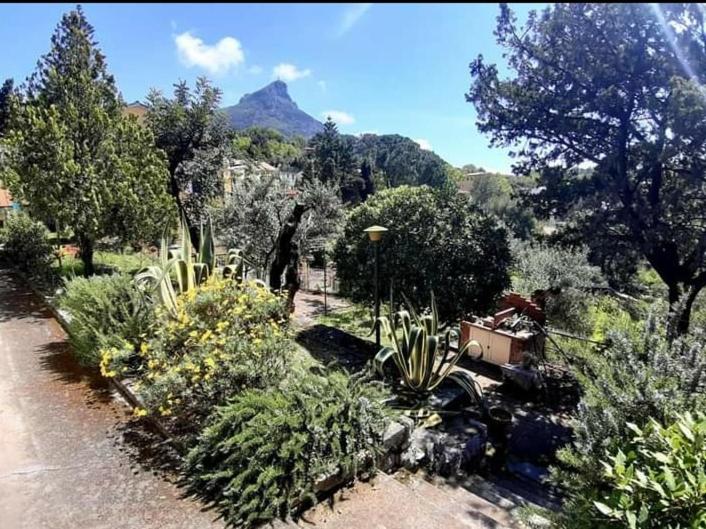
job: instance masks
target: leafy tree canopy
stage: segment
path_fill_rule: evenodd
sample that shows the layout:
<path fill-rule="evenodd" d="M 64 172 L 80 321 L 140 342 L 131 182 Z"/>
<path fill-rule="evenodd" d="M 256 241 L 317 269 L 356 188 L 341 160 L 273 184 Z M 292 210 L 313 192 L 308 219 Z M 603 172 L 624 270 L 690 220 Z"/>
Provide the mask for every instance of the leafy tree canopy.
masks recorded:
<path fill-rule="evenodd" d="M 227 153 L 228 131 L 225 118 L 218 110 L 222 93 L 204 77 L 198 79 L 193 90 L 183 81 L 174 85 L 173 98 L 168 98 L 157 90 L 152 90 L 147 99 L 149 108 L 146 121 L 154 135 L 156 143 L 167 155 L 170 181 L 170 191 L 180 210 L 185 214 L 192 231 L 192 238 L 196 238 L 199 224 L 202 220 L 208 203 L 222 192 L 222 171 Z"/>
<path fill-rule="evenodd" d="M 534 186 L 534 182 L 532 178 L 501 174 L 482 171 L 472 165 L 467 165 L 459 171 L 460 175 L 456 177 L 456 183 L 460 191 L 467 192 L 473 202 L 485 211 L 495 215 L 504 222 L 511 232 L 518 238 L 527 239 L 531 235 L 535 225 L 535 218 L 530 207 L 523 202 L 522 198 L 527 189 Z"/>
<path fill-rule="evenodd" d="M 9 123 L 11 104 L 11 97 L 15 90 L 13 78 L 7 78 L 0 89 L 0 137 L 2 136 Z"/>
<path fill-rule="evenodd" d="M 495 35 L 504 49 L 510 76 L 501 79 L 497 65 L 489 64 L 480 56 L 469 65 L 473 81 L 466 99 L 478 109 L 478 128 L 491 136 L 491 145 L 510 146 L 518 160 L 513 170 L 519 173 L 540 172 L 543 192 L 534 197 L 538 213 L 579 215 L 603 237 L 636 248 L 668 286 L 671 315 L 669 324 L 672 334 L 687 331 L 692 303 L 706 283 L 706 226 L 704 222 L 704 175 L 706 167 L 706 105 L 703 82 L 706 75 L 706 36 L 703 14 L 698 5 L 596 4 L 555 4 L 538 14 L 531 13 L 524 27 L 519 27 L 511 10 L 502 4 Z M 591 172 L 579 172 L 579 167 L 592 167 Z"/>
<path fill-rule="evenodd" d="M 355 140 L 355 153 L 362 160 L 367 160 L 370 164 L 374 173 L 377 186 L 381 188 L 390 188 L 405 185 L 427 185 L 434 188 L 445 188 L 451 184 L 452 167 L 436 154 L 430 151 L 422 149 L 416 142 L 409 138 L 398 135 L 386 135 L 364 134 Z"/>
<path fill-rule="evenodd" d="M 297 164 L 303 154 L 306 141 L 301 137 L 286 138 L 277 130 L 260 127 L 254 127 L 245 130 L 234 132 L 232 142 L 232 155 L 237 158 L 258 161 L 264 161 L 275 166 L 291 166 Z"/>
<path fill-rule="evenodd" d="M 471 314 L 484 314 L 493 308 L 498 296 L 511 284 L 508 272 L 510 257 L 506 230 L 499 226 L 496 221 L 472 205 L 466 197 L 460 194 L 450 194 L 424 186 L 416 187 L 403 186 L 379 192 L 351 211 L 342 233 L 335 246 L 334 255 L 342 292 L 358 301 L 373 301 L 374 289 L 373 274 L 374 266 L 372 246 L 363 230 L 376 224 L 389 228 L 380 245 L 380 285 L 384 296 L 388 297 L 391 284 L 396 298 L 404 293 L 417 308 L 428 305 L 430 290 L 434 291 L 442 318 L 448 320 Z"/>
<path fill-rule="evenodd" d="M 163 154 L 155 149 L 152 134 L 133 119 L 122 115 L 123 106 L 112 76 L 108 73 L 104 56 L 97 47 L 93 37 L 93 30 L 80 7 L 63 16 L 53 36 L 51 49 L 40 61 L 23 94 L 14 98 L 10 129 L 4 141 L 8 151 L 2 166 L 2 180 L 8 182 L 13 195 L 26 202 L 33 215 L 46 221 L 52 220 L 62 229 L 69 229 L 77 236 L 86 275 L 93 272 L 93 246 L 103 236 L 117 236 L 126 241 L 156 237 L 164 218 L 171 214 L 172 203 L 166 191 L 167 173 Z"/>

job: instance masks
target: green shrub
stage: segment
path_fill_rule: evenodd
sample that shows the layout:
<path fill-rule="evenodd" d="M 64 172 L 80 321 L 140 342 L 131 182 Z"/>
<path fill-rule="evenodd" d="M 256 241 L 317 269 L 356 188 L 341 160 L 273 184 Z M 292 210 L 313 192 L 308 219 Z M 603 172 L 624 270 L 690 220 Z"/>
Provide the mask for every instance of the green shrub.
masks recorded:
<path fill-rule="evenodd" d="M 178 297 L 176 319 L 164 308 L 157 308 L 158 317 L 150 338 L 139 346 L 137 352 L 139 366 L 136 372 L 140 380 L 136 388 L 149 412 L 163 416 L 177 434 L 188 436 L 198 432 L 214 406 L 220 405 L 244 389 L 262 387 L 278 383 L 284 375 L 296 345 L 289 337 L 286 326 L 287 312 L 282 298 L 253 282 L 238 283 L 213 277 L 206 283 Z M 102 365 L 104 374 L 112 375 L 122 370 L 123 366 L 115 359 L 126 354 L 118 348 L 104 350 Z"/>
<path fill-rule="evenodd" d="M 601 275 L 600 269 L 590 264 L 587 257 L 588 249 L 575 250 L 520 241 L 513 241 L 512 252 L 514 256 L 512 290 L 531 296 L 536 290 L 549 290 L 545 310 L 549 324 L 566 330 L 587 333 L 591 330 L 587 324 L 587 314 L 592 297 L 589 292 L 592 287 L 605 285 L 605 281 Z"/>
<path fill-rule="evenodd" d="M 336 370 L 325 375 L 308 374 L 278 388 L 246 391 L 215 412 L 212 423 L 206 428 L 197 445 L 188 455 L 186 469 L 191 492 L 218 507 L 229 525 L 250 528 L 276 517 L 283 518 L 294 511 L 299 502 L 316 501 L 313 485 L 316 479 L 336 471 L 356 475 L 372 466 L 374 458 L 362 456 L 377 453 L 386 421 L 386 410 L 380 402 L 382 395 L 378 387 Z"/>
<path fill-rule="evenodd" d="M 395 294 L 404 293 L 414 306 L 423 306 L 428 302 L 431 291 L 436 292 L 440 316 L 444 322 L 470 313 L 483 314 L 492 309 L 498 297 L 510 284 L 508 272 L 510 257 L 506 231 L 492 218 L 483 213 L 462 195 L 445 193 L 425 187 L 411 187 L 404 186 L 377 193 L 351 212 L 346 222 L 344 232 L 337 242 L 334 253 L 342 293 L 356 301 L 371 302 L 374 295 L 374 272 L 373 248 L 363 230 L 371 225 L 381 225 L 389 229 L 380 244 L 380 280 L 383 296 L 387 296 L 392 281 Z"/>
<path fill-rule="evenodd" d="M 2 240 L 5 245 L 5 256 L 9 261 L 11 265 L 31 275 L 40 276 L 46 274 L 53 258 L 53 250 L 49 240 L 49 232 L 43 224 L 30 218 L 26 213 L 21 212 L 10 215 L 2 231 Z"/>
<path fill-rule="evenodd" d="M 70 316 L 69 328 L 70 340 L 79 359 L 84 364 L 98 366 L 101 356 L 101 349 L 112 347 L 134 347 L 140 343 L 141 337 L 147 330 L 152 320 L 152 312 L 135 286 L 131 276 L 123 273 L 101 276 L 93 276 L 88 278 L 78 277 L 71 280 L 65 280 L 66 290 L 60 300 L 60 306 L 69 312 Z"/>
<path fill-rule="evenodd" d="M 574 437 L 572 445 L 559 451 L 558 456 L 561 466 L 552 470 L 552 480 L 567 491 L 565 512 L 555 517 L 556 526 L 564 528 L 588 528 L 594 525 L 578 525 L 574 519 L 578 514 L 593 511 L 593 491 L 600 490 L 605 480 L 603 467 L 600 463 L 606 452 L 615 453 L 629 443 L 633 434 L 627 425 L 633 423 L 642 428 L 653 419 L 662 424 L 669 424 L 681 413 L 704 409 L 706 405 L 706 335 L 699 329 L 670 343 L 654 319 L 650 317 L 641 333 L 636 333 L 632 330 L 607 333 L 612 345 L 604 351 L 588 351 L 574 359 L 572 367 L 582 387 L 583 396 L 572 422 Z"/>
<path fill-rule="evenodd" d="M 677 421 L 665 428 L 652 418 L 643 429 L 631 424 L 634 434 L 628 443 L 609 456 L 608 461 L 604 461 L 604 482 L 600 488 L 590 492 L 586 497 L 593 498 L 587 510 L 568 514 L 574 527 L 644 529 L 689 529 L 706 528 L 706 415 L 699 413 L 694 417 L 688 414 L 680 415 Z"/>

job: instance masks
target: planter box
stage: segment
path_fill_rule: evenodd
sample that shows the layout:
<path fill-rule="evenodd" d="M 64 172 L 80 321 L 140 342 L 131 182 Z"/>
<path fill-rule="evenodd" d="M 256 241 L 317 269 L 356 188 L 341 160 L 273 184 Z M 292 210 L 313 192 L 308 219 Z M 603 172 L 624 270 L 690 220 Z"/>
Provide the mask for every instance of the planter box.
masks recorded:
<path fill-rule="evenodd" d="M 494 329 L 478 323 L 461 321 L 461 332 L 460 347 L 470 340 L 475 340 L 479 343 L 483 353 L 482 360 L 496 365 L 511 364 L 520 364 L 523 360 L 523 353 L 534 349 L 539 345 L 543 350 L 543 337 L 527 331 L 521 331 L 516 334 L 499 329 Z M 478 347 L 470 347 L 469 355 L 478 356 Z M 537 340 L 541 341 L 538 345 Z"/>

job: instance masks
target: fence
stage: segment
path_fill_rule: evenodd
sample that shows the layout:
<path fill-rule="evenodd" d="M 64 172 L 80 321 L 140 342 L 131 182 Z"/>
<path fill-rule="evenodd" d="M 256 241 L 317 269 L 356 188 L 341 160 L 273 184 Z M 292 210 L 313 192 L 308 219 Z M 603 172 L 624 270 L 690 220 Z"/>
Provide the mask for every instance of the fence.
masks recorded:
<path fill-rule="evenodd" d="M 339 283 L 337 277 L 335 266 L 327 266 L 326 268 L 312 267 L 306 262 L 300 264 L 301 290 L 313 292 L 323 292 L 325 288 L 327 293 L 334 294 L 338 293 L 339 289 Z"/>

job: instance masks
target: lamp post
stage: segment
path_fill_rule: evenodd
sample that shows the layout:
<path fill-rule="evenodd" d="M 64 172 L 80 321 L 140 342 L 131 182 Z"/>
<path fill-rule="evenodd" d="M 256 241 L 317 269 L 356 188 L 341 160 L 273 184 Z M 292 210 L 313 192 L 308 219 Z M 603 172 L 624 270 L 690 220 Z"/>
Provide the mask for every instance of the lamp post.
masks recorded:
<path fill-rule="evenodd" d="M 380 334 L 380 328 L 377 324 L 377 320 L 380 315 L 379 275 L 379 250 L 380 242 L 384 233 L 388 231 L 388 229 L 384 227 L 375 225 L 364 230 L 368 235 L 371 242 L 374 248 L 374 270 L 375 300 L 376 342 L 377 347 L 379 348 L 381 343 Z"/>

